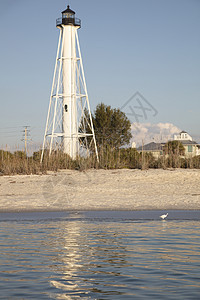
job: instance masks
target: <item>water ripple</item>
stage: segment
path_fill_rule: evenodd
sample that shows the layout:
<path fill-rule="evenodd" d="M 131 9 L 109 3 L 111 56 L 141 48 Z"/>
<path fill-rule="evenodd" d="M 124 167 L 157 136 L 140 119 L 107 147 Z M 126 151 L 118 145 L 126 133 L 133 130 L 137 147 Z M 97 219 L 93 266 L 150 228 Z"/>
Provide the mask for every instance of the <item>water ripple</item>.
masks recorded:
<path fill-rule="evenodd" d="M 14 220 L 0 221 L 0 243 L 1 251 L 0 258 L 1 270 L 0 277 L 1 299 L 142 299 L 198 299 L 200 292 L 200 249 L 199 220 L 170 220 L 166 222 L 154 220 L 137 221 L 117 218 L 106 221 L 102 218 L 84 218 L 82 213 L 81 218 L 61 218 L 51 219 Z"/>

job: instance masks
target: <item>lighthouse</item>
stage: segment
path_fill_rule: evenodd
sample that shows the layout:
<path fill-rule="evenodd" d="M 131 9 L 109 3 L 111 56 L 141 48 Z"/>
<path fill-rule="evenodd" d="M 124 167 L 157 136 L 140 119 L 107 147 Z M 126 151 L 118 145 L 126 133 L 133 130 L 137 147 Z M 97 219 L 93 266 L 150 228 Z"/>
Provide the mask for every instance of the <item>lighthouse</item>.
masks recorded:
<path fill-rule="evenodd" d="M 78 29 L 81 28 L 81 20 L 75 17 L 75 13 L 68 5 L 66 10 L 62 11 L 62 17 L 56 20 L 56 25 L 60 32 L 55 66 L 52 86 L 46 124 L 41 157 L 41 162 L 43 159 L 44 151 L 49 149 L 49 154 L 50 156 L 53 150 L 60 150 L 67 154 L 73 159 L 82 153 L 88 155 L 94 150 L 98 160 L 98 154 L 91 113 L 86 84 L 80 47 L 78 36 Z"/>

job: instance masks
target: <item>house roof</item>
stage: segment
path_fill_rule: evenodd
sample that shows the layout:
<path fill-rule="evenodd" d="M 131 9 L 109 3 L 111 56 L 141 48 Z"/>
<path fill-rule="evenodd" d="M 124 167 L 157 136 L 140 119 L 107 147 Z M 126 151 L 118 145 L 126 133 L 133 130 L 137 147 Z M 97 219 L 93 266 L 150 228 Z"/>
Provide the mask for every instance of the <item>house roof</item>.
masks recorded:
<path fill-rule="evenodd" d="M 178 141 L 184 145 L 198 145 L 198 143 L 194 141 L 188 140 L 180 140 Z"/>
<path fill-rule="evenodd" d="M 188 133 L 185 131 L 181 131 L 180 134 L 183 133 Z"/>
<path fill-rule="evenodd" d="M 148 151 L 158 151 L 162 150 L 163 145 L 165 144 L 161 143 L 158 143 L 153 142 L 149 143 L 143 146 L 143 147 L 141 146 L 136 149 L 139 151 L 143 151 L 141 150 Z"/>
<path fill-rule="evenodd" d="M 159 151 L 163 150 L 163 148 L 166 143 L 158 143 L 152 142 L 150 143 L 149 143 L 143 146 L 143 147 L 141 146 L 137 148 L 137 151 L 153 151 L 151 152 L 155 151 Z M 189 140 L 179 140 L 179 142 L 183 144 L 183 146 L 191 145 L 195 145 L 199 148 L 200 148 L 200 144 L 197 143 L 197 142 Z"/>

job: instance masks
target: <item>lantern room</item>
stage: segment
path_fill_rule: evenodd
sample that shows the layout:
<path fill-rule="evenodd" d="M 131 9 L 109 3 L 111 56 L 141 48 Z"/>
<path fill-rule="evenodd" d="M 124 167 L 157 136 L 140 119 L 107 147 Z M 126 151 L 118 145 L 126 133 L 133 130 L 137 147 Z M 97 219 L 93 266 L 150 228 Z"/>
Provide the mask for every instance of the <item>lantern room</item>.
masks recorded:
<path fill-rule="evenodd" d="M 65 9 L 62 13 L 62 18 L 57 19 L 56 22 L 56 26 L 60 27 L 62 25 L 71 25 L 81 27 L 81 20 L 77 18 L 75 18 L 75 12 L 72 10 L 71 10 L 69 5 L 68 4 L 66 11 Z"/>

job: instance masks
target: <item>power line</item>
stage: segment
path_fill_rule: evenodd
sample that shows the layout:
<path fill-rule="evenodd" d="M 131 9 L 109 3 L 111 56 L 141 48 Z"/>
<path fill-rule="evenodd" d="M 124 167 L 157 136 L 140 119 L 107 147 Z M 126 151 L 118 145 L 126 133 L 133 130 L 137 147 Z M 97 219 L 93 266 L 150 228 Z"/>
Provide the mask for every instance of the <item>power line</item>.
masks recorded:
<path fill-rule="evenodd" d="M 8 134 L 19 133 L 19 131 L 15 131 L 5 132 L 1 132 L 0 130 L 0 134 Z"/>
<path fill-rule="evenodd" d="M 7 129 L 5 130 L 10 129 L 22 128 L 22 126 L 15 126 L 11 127 L 0 127 L 0 130 L 4 130 Z"/>

